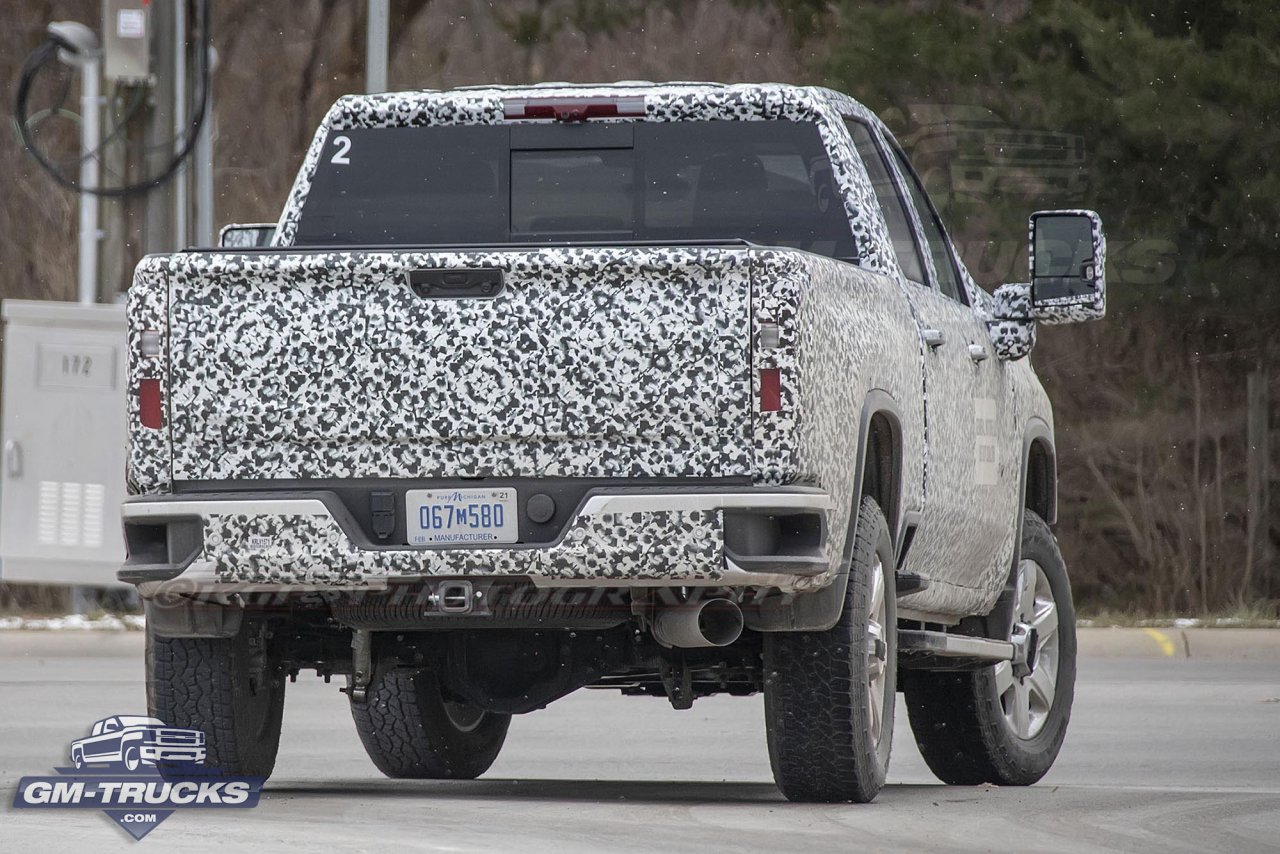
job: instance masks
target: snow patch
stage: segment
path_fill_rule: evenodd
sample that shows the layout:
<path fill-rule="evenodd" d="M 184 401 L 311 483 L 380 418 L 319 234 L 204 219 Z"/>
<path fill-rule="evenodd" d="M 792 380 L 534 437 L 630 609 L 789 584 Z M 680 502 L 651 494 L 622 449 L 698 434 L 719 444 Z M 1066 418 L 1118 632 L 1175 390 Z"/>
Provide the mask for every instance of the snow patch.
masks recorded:
<path fill-rule="evenodd" d="M 95 619 L 91 619 L 83 615 L 72 614 L 62 617 L 41 618 L 7 617 L 0 618 L 0 630 L 59 631 L 142 631 L 145 627 L 145 619 L 140 615 L 126 615 L 122 616 L 108 615 Z"/>

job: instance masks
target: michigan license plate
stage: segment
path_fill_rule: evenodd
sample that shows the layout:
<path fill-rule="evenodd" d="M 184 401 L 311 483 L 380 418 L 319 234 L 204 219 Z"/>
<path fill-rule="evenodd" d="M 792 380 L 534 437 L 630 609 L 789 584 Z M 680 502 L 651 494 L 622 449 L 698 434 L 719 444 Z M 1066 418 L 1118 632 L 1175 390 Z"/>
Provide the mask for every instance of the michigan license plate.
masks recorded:
<path fill-rule="evenodd" d="M 516 489 L 512 488 L 472 488 L 468 489 L 411 490 L 406 493 L 406 518 L 409 543 L 413 545 L 456 545 L 460 546 L 516 543 L 518 536 Z"/>

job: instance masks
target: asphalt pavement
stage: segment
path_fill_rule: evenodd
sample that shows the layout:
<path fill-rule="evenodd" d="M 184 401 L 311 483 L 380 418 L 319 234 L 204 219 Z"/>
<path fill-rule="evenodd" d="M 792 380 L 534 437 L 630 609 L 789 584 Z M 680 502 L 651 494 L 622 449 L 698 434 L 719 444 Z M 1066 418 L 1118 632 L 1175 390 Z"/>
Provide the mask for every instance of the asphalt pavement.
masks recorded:
<path fill-rule="evenodd" d="M 938 784 L 918 755 L 900 705 L 888 785 L 873 805 L 794 805 L 783 800 L 770 779 L 760 698 L 708 698 L 679 713 L 662 700 L 586 690 L 514 721 L 503 753 L 488 775 L 470 782 L 395 781 L 383 778 L 364 755 L 338 685 L 303 675 L 288 691 L 280 759 L 258 807 L 247 811 L 178 811 L 139 843 L 98 811 L 9 809 L 18 779 L 66 764 L 66 743 L 84 734 L 91 721 L 114 714 L 144 713 L 141 633 L 0 631 L 0 852 L 115 851 L 139 846 L 169 851 L 413 851 L 488 852 L 937 850 L 994 851 L 1280 851 L 1280 630 L 1082 629 L 1076 706 L 1059 763 L 1042 782 L 1030 788 L 948 787 Z"/>

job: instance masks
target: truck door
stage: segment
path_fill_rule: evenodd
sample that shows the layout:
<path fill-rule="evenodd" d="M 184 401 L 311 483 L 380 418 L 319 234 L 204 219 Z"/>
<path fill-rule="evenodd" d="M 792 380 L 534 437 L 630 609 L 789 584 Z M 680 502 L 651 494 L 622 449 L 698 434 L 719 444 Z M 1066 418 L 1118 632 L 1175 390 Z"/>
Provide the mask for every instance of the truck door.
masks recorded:
<path fill-rule="evenodd" d="M 1011 418 L 1002 364 L 996 359 L 984 321 L 968 306 L 955 259 L 925 193 L 899 153 L 874 137 L 867 125 L 850 121 L 850 129 L 884 211 L 922 340 L 926 435 L 924 510 L 903 571 L 921 574 L 936 583 L 985 590 L 999 589 L 1008 570 L 1006 550 L 1016 515 L 1017 469 L 1006 460 L 1009 428 L 1003 421 Z"/>

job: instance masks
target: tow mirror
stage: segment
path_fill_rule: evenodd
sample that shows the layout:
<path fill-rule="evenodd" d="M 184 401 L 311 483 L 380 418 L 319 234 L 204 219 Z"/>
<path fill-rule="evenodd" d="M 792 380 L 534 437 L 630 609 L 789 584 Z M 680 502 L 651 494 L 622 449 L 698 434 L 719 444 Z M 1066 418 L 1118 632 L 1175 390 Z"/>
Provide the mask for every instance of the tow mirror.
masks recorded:
<path fill-rule="evenodd" d="M 991 320 L 987 323 L 996 356 L 1002 361 L 1015 361 L 1026 357 L 1034 347 L 1036 340 L 1036 322 L 1031 313 L 1030 296 L 1030 285 L 1026 283 L 1013 283 L 1003 285 L 996 289 L 990 302 Z"/>
<path fill-rule="evenodd" d="M 219 248 L 257 248 L 270 246 L 276 231 L 276 223 L 254 223 L 250 224 L 228 224 L 222 228 L 219 234 Z"/>
<path fill-rule="evenodd" d="M 1038 211 L 1030 216 L 1031 311 L 1035 320 L 1045 323 L 1067 323 L 1097 319 L 1105 316 L 1105 239 L 1099 214 L 1088 210 Z"/>

